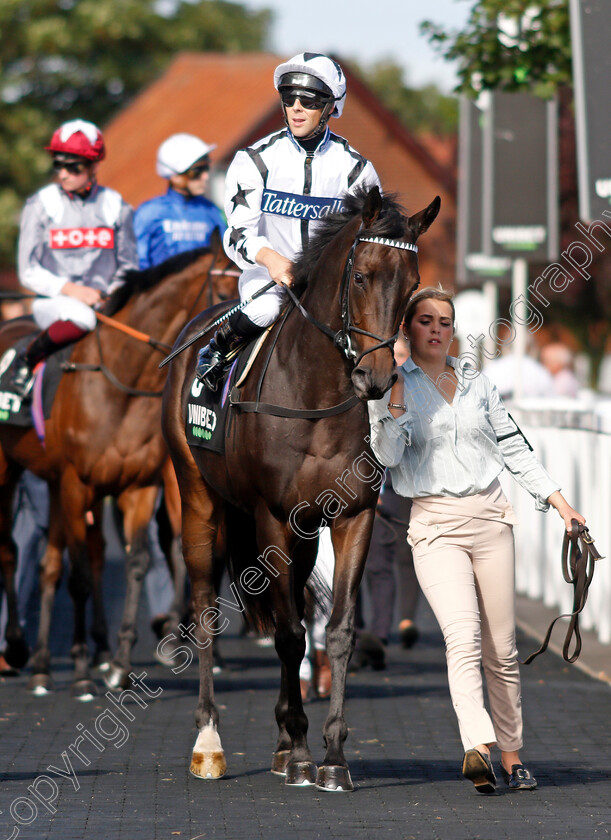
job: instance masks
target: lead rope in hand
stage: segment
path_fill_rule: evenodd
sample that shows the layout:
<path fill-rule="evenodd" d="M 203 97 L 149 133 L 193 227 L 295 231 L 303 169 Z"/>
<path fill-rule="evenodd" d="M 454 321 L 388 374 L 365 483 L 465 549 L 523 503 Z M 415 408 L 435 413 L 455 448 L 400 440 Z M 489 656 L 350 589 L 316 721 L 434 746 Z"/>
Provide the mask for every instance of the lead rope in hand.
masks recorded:
<path fill-rule="evenodd" d="M 579 626 L 579 615 L 583 610 L 587 601 L 588 591 L 594 573 L 595 561 L 603 558 L 596 548 L 587 527 L 572 519 L 571 533 L 565 532 L 562 548 L 561 560 L 563 576 L 566 582 L 573 585 L 573 611 L 569 614 L 560 615 L 551 622 L 541 647 L 525 659 L 522 664 L 530 664 L 536 657 L 547 649 L 555 623 L 561 618 L 569 618 L 570 620 L 562 651 L 563 659 L 570 663 L 575 662 L 580 653 L 582 644 Z M 573 636 L 575 636 L 575 645 L 573 653 L 569 656 L 569 649 Z"/>

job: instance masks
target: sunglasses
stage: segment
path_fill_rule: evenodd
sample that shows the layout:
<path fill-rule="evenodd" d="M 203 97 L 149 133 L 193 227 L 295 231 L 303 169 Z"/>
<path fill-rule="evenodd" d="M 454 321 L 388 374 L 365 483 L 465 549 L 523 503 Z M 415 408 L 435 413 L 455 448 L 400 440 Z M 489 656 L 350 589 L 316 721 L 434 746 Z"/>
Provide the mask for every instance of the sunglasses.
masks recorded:
<path fill-rule="evenodd" d="M 200 178 L 202 174 L 209 171 L 210 167 L 210 163 L 203 163 L 192 167 L 183 173 L 188 179 L 193 180 Z"/>
<path fill-rule="evenodd" d="M 302 90 L 295 90 L 291 91 L 283 91 L 280 93 L 282 104 L 287 107 L 292 107 L 298 98 L 303 109 L 310 110 L 322 110 L 326 104 L 330 101 L 329 97 L 321 96 L 315 94 L 311 94 Z"/>
<path fill-rule="evenodd" d="M 83 162 L 67 162 L 56 160 L 54 160 L 52 165 L 55 172 L 60 172 L 61 170 L 65 170 L 71 174 L 80 174 L 88 168 L 88 164 Z"/>

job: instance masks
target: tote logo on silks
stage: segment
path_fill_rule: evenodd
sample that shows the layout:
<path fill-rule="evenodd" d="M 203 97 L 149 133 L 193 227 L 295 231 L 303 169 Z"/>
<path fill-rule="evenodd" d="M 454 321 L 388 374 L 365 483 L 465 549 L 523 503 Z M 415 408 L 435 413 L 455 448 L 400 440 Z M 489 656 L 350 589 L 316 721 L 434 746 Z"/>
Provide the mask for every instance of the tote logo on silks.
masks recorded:
<path fill-rule="evenodd" d="M 114 229 L 110 228 L 101 227 L 97 228 L 74 228 L 52 229 L 49 232 L 49 244 L 52 249 L 62 249 L 83 248 L 87 247 L 105 249 L 110 249 L 114 248 Z"/>
<path fill-rule="evenodd" d="M 342 211 L 343 203 L 340 198 L 329 198 L 295 194 L 279 191 L 265 190 L 263 192 L 261 208 L 263 213 L 291 218 L 313 221 L 323 218 L 331 213 Z"/>

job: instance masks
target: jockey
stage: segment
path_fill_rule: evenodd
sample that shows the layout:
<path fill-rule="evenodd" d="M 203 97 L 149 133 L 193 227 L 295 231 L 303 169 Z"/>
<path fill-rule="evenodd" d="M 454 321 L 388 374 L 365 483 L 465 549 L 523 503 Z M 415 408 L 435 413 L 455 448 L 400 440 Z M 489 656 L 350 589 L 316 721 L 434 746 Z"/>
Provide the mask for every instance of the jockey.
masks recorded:
<path fill-rule="evenodd" d="M 230 355 L 243 343 L 257 335 L 277 318 L 286 295 L 283 285 L 290 286 L 292 261 L 306 245 L 318 219 L 341 208 L 343 195 L 363 185 L 380 185 L 374 167 L 341 137 L 332 133 L 327 125 L 329 117 L 341 117 L 346 95 L 346 82 L 341 66 L 324 55 L 305 52 L 276 67 L 273 83 L 280 95 L 286 128 L 271 134 L 236 154 L 227 172 L 225 199 L 225 209 L 229 226 L 224 238 L 225 253 L 243 270 L 239 284 L 241 300 L 246 300 L 272 280 L 278 284 L 233 315 L 218 330 L 208 345 L 199 351 L 196 375 L 210 390 L 216 390 Z"/>
<path fill-rule="evenodd" d="M 99 186 L 96 179 L 98 166 L 106 154 L 102 132 L 93 123 L 77 119 L 62 124 L 54 133 L 46 150 L 51 154 L 57 182 L 41 189 L 27 200 L 22 213 L 18 252 L 18 271 L 21 284 L 41 296 L 33 302 L 32 311 L 35 322 L 43 330 L 17 359 L 11 386 L 24 397 L 29 390 L 34 366 L 60 348 L 80 338 L 96 326 L 95 308 L 106 295 L 120 285 L 127 270 L 137 268 L 137 254 L 131 209 L 114 190 Z"/>
<path fill-rule="evenodd" d="M 161 263 L 170 257 L 189 250 L 208 246 L 214 229 L 218 228 L 221 236 L 227 228 L 222 212 L 204 195 L 208 183 L 210 166 L 209 153 L 216 147 L 191 134 L 179 133 L 169 137 L 160 145 L 157 155 L 157 174 L 169 181 L 168 189 L 165 195 L 153 198 L 143 203 L 135 212 L 134 223 L 137 240 L 140 268 L 145 269 Z"/>

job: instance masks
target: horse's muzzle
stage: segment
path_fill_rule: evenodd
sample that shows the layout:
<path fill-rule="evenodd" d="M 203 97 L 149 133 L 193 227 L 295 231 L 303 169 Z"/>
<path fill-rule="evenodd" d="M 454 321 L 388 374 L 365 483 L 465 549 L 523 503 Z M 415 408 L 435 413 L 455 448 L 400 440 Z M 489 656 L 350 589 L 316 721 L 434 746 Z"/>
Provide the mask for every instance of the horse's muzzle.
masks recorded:
<path fill-rule="evenodd" d="M 390 389 L 397 379 L 397 375 L 396 371 L 386 374 L 378 373 L 370 368 L 359 365 L 352 372 L 351 377 L 355 393 L 360 399 L 365 401 L 381 399 L 384 394 Z"/>

